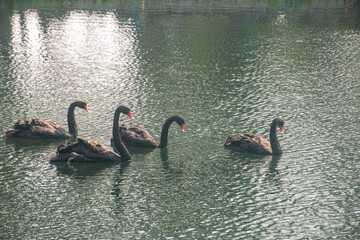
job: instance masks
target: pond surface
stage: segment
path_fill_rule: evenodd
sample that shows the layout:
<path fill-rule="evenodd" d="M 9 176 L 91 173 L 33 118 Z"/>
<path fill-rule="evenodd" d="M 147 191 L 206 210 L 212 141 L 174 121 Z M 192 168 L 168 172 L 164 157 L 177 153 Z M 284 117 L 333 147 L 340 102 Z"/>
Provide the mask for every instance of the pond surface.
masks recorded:
<path fill-rule="evenodd" d="M 40 117 L 55 121 L 66 128 L 67 105 L 80 98 L 88 102 L 90 113 L 77 109 L 75 113 L 80 137 L 94 139 L 110 146 L 113 113 L 119 104 L 131 107 L 135 121 L 123 117 L 122 122 L 147 129 L 159 141 L 162 124 L 168 116 L 179 114 L 187 120 L 183 134 L 175 123 L 170 129 L 168 148 L 149 151 L 131 147 L 132 161 L 122 164 L 72 164 L 54 165 L 47 162 L 55 154 L 57 146 L 66 141 L 8 141 L 3 136 L 0 140 L 0 238 L 7 239 L 249 239 L 354 239 L 360 236 L 360 145 L 359 141 L 360 115 L 360 8 L 350 1 L 144 1 L 0 1 L 0 105 L 1 109 L 0 128 L 3 134 L 16 120 Z M 269 125 L 277 114 L 285 118 L 285 134 L 279 136 L 283 152 L 281 157 L 262 156 L 229 151 L 222 146 L 228 135 L 253 132 L 269 138 Z"/>

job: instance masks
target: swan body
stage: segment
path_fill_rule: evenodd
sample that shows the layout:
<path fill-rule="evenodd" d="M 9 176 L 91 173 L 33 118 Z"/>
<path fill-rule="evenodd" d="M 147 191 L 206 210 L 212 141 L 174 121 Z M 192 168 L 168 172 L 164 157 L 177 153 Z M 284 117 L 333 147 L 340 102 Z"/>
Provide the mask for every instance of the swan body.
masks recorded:
<path fill-rule="evenodd" d="M 280 134 L 284 132 L 284 120 L 280 117 L 276 117 L 272 122 L 270 130 L 270 142 L 262 137 L 255 134 L 247 134 L 240 136 L 229 136 L 224 143 L 224 147 L 240 152 L 244 152 L 260 154 L 267 155 L 282 155 L 282 150 L 276 134 L 277 126 L 280 130 Z"/>
<path fill-rule="evenodd" d="M 67 117 L 69 132 L 64 129 L 56 123 L 52 121 L 48 121 L 41 118 L 37 118 L 30 120 L 20 120 L 15 123 L 12 129 L 6 130 L 5 136 L 8 138 L 17 138 L 40 139 L 56 139 L 76 137 L 78 132 L 77 131 L 77 126 L 75 120 L 74 111 L 76 107 L 81 108 L 88 112 L 88 108 L 86 103 L 82 101 L 76 101 L 69 105 Z"/>
<path fill-rule="evenodd" d="M 160 144 L 158 144 L 148 131 L 138 127 L 131 127 L 123 125 L 119 127 L 119 132 L 122 140 L 126 146 L 140 147 L 145 148 L 164 148 L 167 146 L 168 138 L 168 133 L 170 125 L 175 122 L 179 125 L 182 131 L 184 131 L 184 127 L 185 121 L 182 117 L 175 115 L 168 118 L 165 122 L 162 128 L 161 135 Z"/>
<path fill-rule="evenodd" d="M 118 161 L 121 157 L 113 151 L 108 147 L 104 145 L 93 140 L 88 140 L 80 138 L 77 138 L 75 142 L 68 143 L 67 145 L 60 145 L 57 150 L 57 156 L 49 161 L 52 162 L 97 162 L 101 161 L 105 162 Z"/>
<path fill-rule="evenodd" d="M 75 142 L 71 142 L 65 145 L 59 145 L 57 149 L 56 156 L 49 160 L 51 163 L 60 162 L 78 162 L 82 163 L 99 162 L 114 162 L 125 161 L 130 160 L 131 156 L 121 140 L 118 132 L 120 112 L 126 114 L 131 118 L 133 118 L 130 109 L 124 106 L 119 106 L 115 111 L 113 127 L 113 136 L 115 148 L 119 151 L 120 155 L 111 150 L 110 148 L 94 140 L 88 140 L 80 138 L 77 138 Z"/>

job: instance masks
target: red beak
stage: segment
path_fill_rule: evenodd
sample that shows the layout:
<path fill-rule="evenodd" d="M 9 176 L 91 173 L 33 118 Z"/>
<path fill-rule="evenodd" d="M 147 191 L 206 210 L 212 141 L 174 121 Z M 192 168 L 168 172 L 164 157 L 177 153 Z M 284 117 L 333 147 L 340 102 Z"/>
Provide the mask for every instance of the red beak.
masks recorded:
<path fill-rule="evenodd" d="M 181 124 L 180 127 L 182 132 L 186 131 L 184 129 L 184 124 Z"/>
<path fill-rule="evenodd" d="M 132 112 L 129 111 L 128 114 L 128 116 L 132 119 L 134 119 Z"/>
<path fill-rule="evenodd" d="M 86 112 L 88 112 L 88 108 L 86 104 L 83 108 Z"/>
<path fill-rule="evenodd" d="M 279 126 L 280 133 L 283 134 L 284 134 L 284 126 Z"/>

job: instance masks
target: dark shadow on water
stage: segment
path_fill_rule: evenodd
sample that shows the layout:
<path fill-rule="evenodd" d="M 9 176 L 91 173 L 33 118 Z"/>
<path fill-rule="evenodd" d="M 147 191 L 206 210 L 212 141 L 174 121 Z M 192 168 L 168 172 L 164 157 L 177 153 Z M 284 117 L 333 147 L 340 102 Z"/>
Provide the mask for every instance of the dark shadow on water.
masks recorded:
<path fill-rule="evenodd" d="M 231 159 L 238 160 L 241 158 L 241 162 L 244 164 L 258 163 L 262 162 L 261 169 L 260 167 L 260 172 L 263 173 L 268 172 L 277 174 L 278 172 L 277 167 L 279 162 L 281 158 L 281 156 L 267 155 L 263 155 L 248 153 L 243 153 L 230 150 L 228 150 L 231 154 Z"/>
<path fill-rule="evenodd" d="M 134 147 L 127 147 L 130 153 L 140 153 L 144 154 L 152 152 L 158 148 L 150 148 Z"/>
<path fill-rule="evenodd" d="M 5 138 L 5 143 L 8 144 L 12 144 L 18 147 L 26 147 L 37 146 L 56 145 L 62 144 L 72 141 L 71 139 L 33 139 L 15 138 Z"/>
<path fill-rule="evenodd" d="M 260 162 L 266 160 L 270 157 L 269 155 L 265 155 L 250 153 L 244 152 L 240 152 L 230 149 L 224 148 L 224 150 L 228 152 L 231 159 L 237 160 L 241 160 L 241 162 L 245 163 Z"/>
<path fill-rule="evenodd" d="M 113 177 L 113 183 L 114 181 L 113 187 L 111 192 L 111 196 L 112 195 L 117 198 L 118 197 L 120 196 L 122 183 L 123 179 L 123 175 L 126 169 L 129 165 L 129 161 L 127 162 L 121 163 L 120 167 L 117 169 Z"/>
<path fill-rule="evenodd" d="M 274 172 L 278 173 L 277 167 L 278 163 L 281 158 L 281 156 L 272 156 L 272 160 L 269 165 L 269 168 L 270 172 Z"/>
<path fill-rule="evenodd" d="M 136 154 L 158 154 L 156 151 L 160 151 L 160 155 L 162 166 L 164 170 L 168 170 L 170 169 L 170 165 L 168 161 L 169 160 L 168 149 L 167 147 L 163 148 L 150 148 L 132 147 L 127 148 L 133 153 Z"/>
<path fill-rule="evenodd" d="M 56 166 L 56 170 L 61 174 L 69 175 L 74 176 L 93 176 L 98 174 L 102 171 L 109 168 L 119 165 L 119 169 L 121 169 L 126 168 L 129 164 L 130 160 L 126 162 L 117 162 L 95 163 L 62 163 L 64 162 L 58 163 L 51 163 L 51 164 Z"/>
<path fill-rule="evenodd" d="M 264 163 L 261 168 L 263 170 L 260 172 L 264 172 L 268 170 L 271 173 L 277 174 L 279 173 L 277 169 L 278 164 L 280 159 L 281 159 L 281 156 L 267 156 L 267 157 L 264 162 Z"/>
<path fill-rule="evenodd" d="M 177 178 L 182 176 L 183 175 L 183 171 L 181 167 L 179 169 L 178 164 L 178 163 L 171 162 L 176 158 L 173 158 L 169 157 L 168 149 L 167 147 L 165 148 L 161 148 L 160 151 L 161 165 L 162 163 L 163 172 L 167 180 L 169 180 Z"/>
<path fill-rule="evenodd" d="M 46 152 L 50 152 L 55 155 L 57 149 L 59 145 L 64 144 L 65 144 L 71 140 L 69 139 L 54 139 L 48 140 L 40 139 L 42 140 L 22 139 L 11 139 L 5 138 L 5 143 L 8 147 L 12 148 L 12 151 L 19 152 L 25 152 L 28 154 L 35 153 L 37 154 L 45 151 Z"/>
<path fill-rule="evenodd" d="M 169 164 L 168 160 L 169 158 L 168 153 L 168 149 L 166 148 L 161 148 L 160 151 L 160 155 L 162 163 L 163 168 L 165 169 L 169 169 Z"/>

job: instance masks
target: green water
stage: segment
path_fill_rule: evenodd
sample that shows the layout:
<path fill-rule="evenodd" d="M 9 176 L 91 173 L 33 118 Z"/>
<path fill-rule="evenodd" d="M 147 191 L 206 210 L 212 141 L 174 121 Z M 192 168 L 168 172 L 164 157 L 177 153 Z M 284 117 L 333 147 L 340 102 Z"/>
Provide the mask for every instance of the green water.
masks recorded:
<path fill-rule="evenodd" d="M 345 1 L 144 1 L 0 1 L 0 105 L 1 109 L 0 128 L 3 133 L 17 120 L 39 117 L 55 121 L 66 128 L 66 109 L 73 100 L 82 99 L 88 102 L 90 113 L 78 109 L 75 113 L 80 137 L 94 139 L 110 146 L 112 119 L 116 107 L 121 104 L 131 108 L 136 120 L 124 119 L 125 123 L 145 128 L 159 141 L 161 127 L 166 118 L 175 114 L 182 115 L 186 121 L 184 134 L 175 125 L 170 128 L 169 145 L 165 150 L 146 151 L 131 148 L 132 160 L 124 164 L 72 164 L 54 165 L 47 163 L 62 142 L 40 141 L 10 141 L 0 138 L 0 238 L 5 239 L 305 239 L 355 239 L 360 237 L 360 145 L 359 140 L 360 118 L 360 11 L 356 3 Z M 285 118 L 285 134 L 279 137 L 284 154 L 277 158 L 232 152 L 222 147 L 227 135 L 254 132 L 268 138 L 271 121 L 277 114 Z"/>

